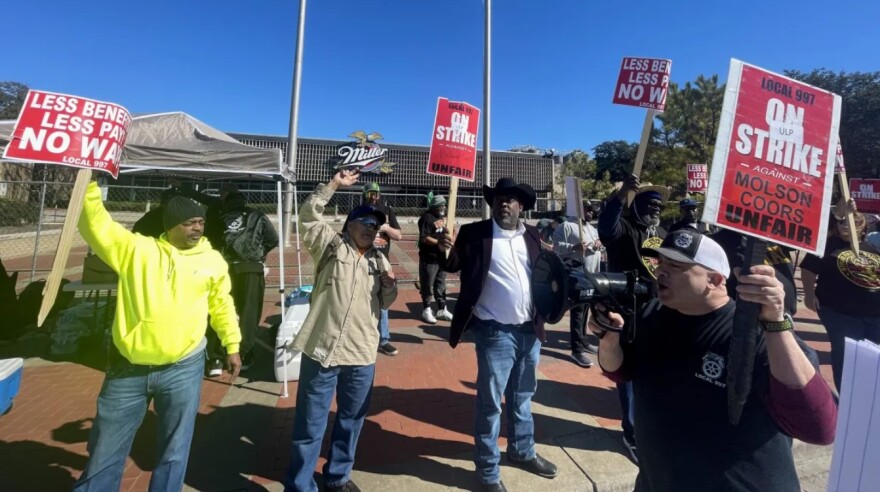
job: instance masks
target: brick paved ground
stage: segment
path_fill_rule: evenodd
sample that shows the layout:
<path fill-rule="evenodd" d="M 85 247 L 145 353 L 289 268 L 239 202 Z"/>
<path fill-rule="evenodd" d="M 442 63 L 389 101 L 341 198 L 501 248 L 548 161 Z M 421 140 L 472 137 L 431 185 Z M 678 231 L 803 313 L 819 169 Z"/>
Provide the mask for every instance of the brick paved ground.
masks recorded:
<path fill-rule="evenodd" d="M 467 487 L 470 465 L 472 413 L 476 366 L 472 343 L 466 342 L 453 351 L 445 341 L 448 324 L 425 325 L 416 319 L 421 307 L 417 292 L 410 286 L 403 289 L 391 312 L 392 342 L 401 349 L 398 357 L 379 356 L 372 406 L 361 437 L 355 470 L 381 474 L 370 490 L 411 490 L 404 480 L 415 479 L 426 486 Z M 34 357 L 27 361 L 21 392 L 11 413 L 0 418 L 0 474 L 3 490 L 67 490 L 83 468 L 87 457 L 86 442 L 102 378 L 100 357 L 77 358 L 86 363 L 48 362 Z M 205 380 L 186 486 L 198 490 L 276 490 L 287 465 L 296 383 L 290 385 L 291 398 L 279 398 L 280 384 L 273 382 L 269 348 L 262 349 L 256 368 L 233 387 L 215 380 Z M 552 410 L 536 413 L 537 440 L 547 443 L 552 430 L 564 426 L 572 432 L 589 431 L 594 424 L 613 431 L 620 425 L 615 389 L 597 368 L 581 369 L 569 361 L 567 318 L 550 328 L 539 368 L 542 379 L 535 404 Z M 146 490 L 154 460 L 155 416 L 150 411 L 138 435 L 126 467 L 122 490 Z M 800 333 L 821 355 L 823 375 L 830 381 L 828 346 L 823 329 L 812 313 L 802 308 L 797 318 Z M 267 293 L 264 315 L 278 317 L 277 294 Z M 17 347 L 0 347 L 0 357 L 9 357 Z M 267 348 L 275 336 L 266 329 L 263 338 Z M 563 409 L 558 394 L 574 403 Z M 554 410 L 574 410 L 559 417 Z M 582 477 L 583 487 L 590 484 Z"/>

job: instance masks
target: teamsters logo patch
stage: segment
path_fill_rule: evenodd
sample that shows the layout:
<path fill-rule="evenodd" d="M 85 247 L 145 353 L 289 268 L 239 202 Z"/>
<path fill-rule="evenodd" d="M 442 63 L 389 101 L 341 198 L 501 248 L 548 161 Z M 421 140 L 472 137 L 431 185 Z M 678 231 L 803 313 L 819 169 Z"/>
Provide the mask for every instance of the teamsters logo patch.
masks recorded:
<path fill-rule="evenodd" d="M 690 247 L 690 246 L 693 241 L 693 237 L 687 234 L 680 234 L 676 237 L 675 242 L 676 246 L 682 249 L 686 249 Z"/>
<path fill-rule="evenodd" d="M 860 251 L 861 255 L 857 256 L 852 250 L 847 250 L 842 252 L 838 255 L 837 264 L 839 270 L 846 279 L 862 288 L 872 291 L 880 290 L 880 256 L 863 250 Z"/>
<path fill-rule="evenodd" d="M 725 388 L 726 384 L 721 380 L 726 364 L 726 358 L 712 352 L 707 352 L 703 357 L 701 367 L 701 372 L 695 373 L 695 376 L 699 379 L 703 380 L 721 388 Z"/>
<path fill-rule="evenodd" d="M 643 263 L 652 278 L 656 279 L 656 271 L 660 262 L 657 258 L 640 255 Z M 662 238 L 654 236 L 647 239 L 642 243 L 642 248 L 658 249 L 662 244 Z"/>

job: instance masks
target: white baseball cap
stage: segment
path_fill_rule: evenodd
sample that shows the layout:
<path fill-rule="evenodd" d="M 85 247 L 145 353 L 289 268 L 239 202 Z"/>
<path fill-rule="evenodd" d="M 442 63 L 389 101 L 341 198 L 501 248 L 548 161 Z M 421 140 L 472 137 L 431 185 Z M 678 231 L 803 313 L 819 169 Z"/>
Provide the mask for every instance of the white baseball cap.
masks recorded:
<path fill-rule="evenodd" d="M 722 247 L 714 240 L 704 235 L 689 229 L 679 229 L 667 235 L 658 249 L 646 248 L 642 249 L 642 254 L 646 256 L 662 256 L 681 263 L 697 264 L 709 270 L 721 273 L 725 278 L 729 278 L 731 270 L 727 256 Z"/>

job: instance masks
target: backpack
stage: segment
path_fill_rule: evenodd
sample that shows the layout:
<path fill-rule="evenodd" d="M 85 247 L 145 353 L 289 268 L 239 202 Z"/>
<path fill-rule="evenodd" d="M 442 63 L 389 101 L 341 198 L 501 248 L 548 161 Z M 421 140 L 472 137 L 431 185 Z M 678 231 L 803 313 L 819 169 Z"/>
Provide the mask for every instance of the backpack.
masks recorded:
<path fill-rule="evenodd" d="M 226 224 L 224 236 L 225 241 L 224 256 L 233 260 L 238 259 L 251 262 L 262 262 L 265 255 L 262 230 L 259 225 L 261 214 L 255 211 L 251 211 L 247 214 L 243 213 L 230 214 L 223 217 Z"/>

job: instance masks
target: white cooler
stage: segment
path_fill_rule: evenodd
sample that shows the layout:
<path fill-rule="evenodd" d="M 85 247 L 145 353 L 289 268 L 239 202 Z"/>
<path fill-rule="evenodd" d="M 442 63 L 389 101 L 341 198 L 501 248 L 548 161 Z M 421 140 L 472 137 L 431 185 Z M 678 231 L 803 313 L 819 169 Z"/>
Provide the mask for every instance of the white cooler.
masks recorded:
<path fill-rule="evenodd" d="M 300 297 L 287 300 L 290 304 L 287 310 L 284 321 L 279 328 L 276 339 L 274 369 L 277 382 L 283 382 L 285 377 L 284 370 L 285 364 L 287 368 L 287 381 L 295 381 L 299 378 L 302 353 L 288 347 L 298 333 L 309 312 L 309 297 Z"/>
<path fill-rule="evenodd" d="M 4 414 L 11 409 L 15 397 L 19 391 L 23 369 L 23 358 L 13 358 L 0 360 L 0 415 Z"/>

